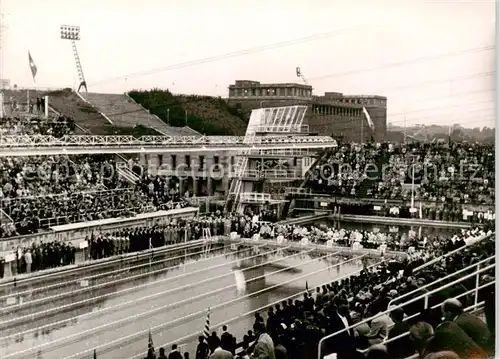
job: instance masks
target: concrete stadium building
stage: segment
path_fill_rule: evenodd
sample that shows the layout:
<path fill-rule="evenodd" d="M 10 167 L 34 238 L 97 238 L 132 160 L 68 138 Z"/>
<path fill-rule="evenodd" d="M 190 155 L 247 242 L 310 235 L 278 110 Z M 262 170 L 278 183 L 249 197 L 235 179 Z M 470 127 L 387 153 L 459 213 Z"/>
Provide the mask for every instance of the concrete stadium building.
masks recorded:
<path fill-rule="evenodd" d="M 264 84 L 257 81 L 237 80 L 229 88 L 228 103 L 235 105 L 239 105 L 242 109 L 249 110 L 262 107 L 274 107 L 296 105 L 308 105 L 305 123 L 309 125 L 309 131 L 321 135 L 327 135 L 343 141 L 368 141 L 372 136 L 375 141 L 383 141 L 387 134 L 387 98 L 382 96 L 347 95 L 337 92 L 328 92 L 321 96 L 313 95 L 313 86 L 295 83 L 284 83 Z M 374 130 L 370 129 L 363 113 L 363 105 L 366 109 L 374 123 Z"/>

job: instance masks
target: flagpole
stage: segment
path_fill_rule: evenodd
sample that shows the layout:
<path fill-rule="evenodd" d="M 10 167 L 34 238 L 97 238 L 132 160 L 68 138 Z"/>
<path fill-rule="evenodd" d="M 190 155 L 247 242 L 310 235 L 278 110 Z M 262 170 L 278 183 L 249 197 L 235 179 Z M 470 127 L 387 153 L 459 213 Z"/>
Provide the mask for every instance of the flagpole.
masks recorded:
<path fill-rule="evenodd" d="M 415 165 L 415 161 L 413 161 L 412 166 L 412 189 L 411 200 L 411 207 L 413 211 L 414 205 L 414 183 Z"/>

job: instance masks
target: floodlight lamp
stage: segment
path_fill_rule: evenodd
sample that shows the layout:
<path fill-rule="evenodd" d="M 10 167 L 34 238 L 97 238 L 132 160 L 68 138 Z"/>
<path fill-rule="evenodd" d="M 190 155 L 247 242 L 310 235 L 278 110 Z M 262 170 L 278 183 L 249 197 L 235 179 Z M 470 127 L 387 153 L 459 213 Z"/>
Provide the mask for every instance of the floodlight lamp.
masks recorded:
<path fill-rule="evenodd" d="M 74 26 L 62 25 L 60 30 L 61 32 L 61 38 L 64 39 L 69 40 L 76 41 L 80 40 L 80 27 L 78 26 Z"/>

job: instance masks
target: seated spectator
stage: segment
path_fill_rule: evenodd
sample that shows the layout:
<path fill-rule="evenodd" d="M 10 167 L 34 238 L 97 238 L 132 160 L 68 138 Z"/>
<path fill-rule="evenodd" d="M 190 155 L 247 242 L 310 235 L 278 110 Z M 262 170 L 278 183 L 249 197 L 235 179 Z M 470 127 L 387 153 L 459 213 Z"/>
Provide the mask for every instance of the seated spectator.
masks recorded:
<path fill-rule="evenodd" d="M 274 342 L 275 344 L 274 353 L 275 351 L 275 359 L 287 359 L 287 351 L 285 347 L 283 345 L 282 340 L 280 336 L 277 336 Z"/>
<path fill-rule="evenodd" d="M 410 328 L 410 337 L 420 354 L 421 358 L 424 358 L 431 353 L 443 351 L 452 351 L 458 354 L 459 358 L 471 358 L 486 359 L 486 354 L 462 329 L 452 322 L 444 322 L 434 330 L 430 324 L 421 321 Z"/>
<path fill-rule="evenodd" d="M 383 314 L 372 320 L 370 326 L 370 332 L 365 336 L 368 340 L 371 345 L 379 344 L 383 342 L 387 338 L 389 331 L 389 327 L 394 324 L 391 318 L 387 314 Z M 372 305 L 370 309 L 371 314 L 374 316 L 386 310 L 382 307 L 382 303 L 379 301 L 375 301 Z"/>
<path fill-rule="evenodd" d="M 259 322 L 254 328 L 257 339 L 251 358 L 260 359 L 275 359 L 275 355 L 274 350 L 275 352 L 274 344 L 272 338 L 267 334 L 267 330 L 264 324 Z"/>
<path fill-rule="evenodd" d="M 408 357 L 412 355 L 415 351 L 411 342 L 408 336 L 406 336 L 387 343 L 387 349 L 389 353 L 393 359 L 403 359 Z M 389 334 L 388 339 L 391 339 L 403 334 L 405 334 L 409 331 L 410 327 L 407 323 L 403 321 L 404 317 L 404 312 L 401 308 L 397 308 L 391 312 L 390 316 L 394 323 L 394 326 L 389 330 Z"/>
<path fill-rule="evenodd" d="M 445 320 L 454 322 L 457 325 L 486 352 L 492 354 L 492 349 L 490 345 L 490 338 L 491 334 L 486 325 L 480 318 L 470 313 L 464 312 L 462 304 L 458 299 L 447 299 L 442 305 L 442 313 Z"/>
<path fill-rule="evenodd" d="M 432 353 L 426 356 L 424 359 L 461 359 L 457 354 L 451 351 L 442 351 L 440 352 Z"/>
<path fill-rule="evenodd" d="M 371 347 L 370 347 L 366 356 L 367 359 L 394 359 L 394 357 L 390 356 L 388 353 L 387 349 L 384 345 L 380 344 L 378 344 Z"/>
<path fill-rule="evenodd" d="M 210 341 L 209 342 L 210 349 L 212 353 L 209 358 L 212 359 L 232 359 L 234 358 L 232 353 L 221 348 L 220 345 L 220 339 L 216 336 L 212 336 L 212 340 Z"/>

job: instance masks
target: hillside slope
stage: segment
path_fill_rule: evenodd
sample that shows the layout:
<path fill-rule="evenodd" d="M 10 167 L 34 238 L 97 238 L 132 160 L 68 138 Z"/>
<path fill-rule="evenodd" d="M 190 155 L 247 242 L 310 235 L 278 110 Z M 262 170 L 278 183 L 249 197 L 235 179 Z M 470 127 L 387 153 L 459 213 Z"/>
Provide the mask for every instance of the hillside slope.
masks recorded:
<path fill-rule="evenodd" d="M 202 134 L 209 135 L 244 135 L 248 121 L 242 112 L 237 108 L 228 104 L 224 99 L 207 96 L 187 95 L 175 95 L 166 90 L 153 89 L 149 91 L 133 91 L 128 94 L 135 101 L 170 125 L 179 127 L 187 125 Z"/>

